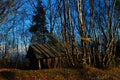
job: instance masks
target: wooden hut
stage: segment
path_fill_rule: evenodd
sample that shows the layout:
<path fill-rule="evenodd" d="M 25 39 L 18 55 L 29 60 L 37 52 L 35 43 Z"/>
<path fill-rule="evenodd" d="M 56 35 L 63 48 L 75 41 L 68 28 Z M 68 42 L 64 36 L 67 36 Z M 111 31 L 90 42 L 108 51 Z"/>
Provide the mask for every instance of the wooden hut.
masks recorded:
<path fill-rule="evenodd" d="M 26 59 L 27 57 L 30 63 L 29 64 L 31 69 L 37 69 L 52 68 L 61 67 L 62 64 L 64 64 L 66 57 L 66 53 L 64 48 L 62 44 L 32 44 L 31 46 L 30 44 L 26 57 Z"/>

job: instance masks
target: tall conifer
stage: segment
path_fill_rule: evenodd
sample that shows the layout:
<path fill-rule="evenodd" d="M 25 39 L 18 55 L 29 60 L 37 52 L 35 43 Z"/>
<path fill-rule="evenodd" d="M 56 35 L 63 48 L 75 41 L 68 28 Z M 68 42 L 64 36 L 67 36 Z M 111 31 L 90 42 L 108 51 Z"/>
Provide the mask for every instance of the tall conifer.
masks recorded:
<path fill-rule="evenodd" d="M 46 43 L 46 36 L 42 34 L 49 32 L 48 31 L 47 28 L 45 26 L 45 12 L 43 8 L 44 8 L 42 4 L 41 0 L 37 0 L 37 6 L 34 8 L 36 9 L 34 13 L 36 15 L 34 15 L 32 20 L 33 22 L 29 30 L 32 34 L 31 44 L 32 43 L 38 43 L 42 44 Z"/>

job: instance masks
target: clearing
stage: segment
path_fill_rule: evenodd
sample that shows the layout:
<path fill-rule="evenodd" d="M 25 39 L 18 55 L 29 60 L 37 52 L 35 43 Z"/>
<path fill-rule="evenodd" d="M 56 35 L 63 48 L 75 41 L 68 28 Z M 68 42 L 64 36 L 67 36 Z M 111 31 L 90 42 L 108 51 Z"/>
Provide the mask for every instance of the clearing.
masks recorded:
<path fill-rule="evenodd" d="M 0 80 L 119 80 L 120 78 L 120 68 L 113 68 L 108 70 L 104 70 L 91 67 L 85 67 L 87 68 L 77 69 L 67 69 L 63 68 L 57 69 L 52 69 L 36 70 L 25 70 L 13 69 L 9 69 L 3 68 L 5 69 L 0 69 Z"/>

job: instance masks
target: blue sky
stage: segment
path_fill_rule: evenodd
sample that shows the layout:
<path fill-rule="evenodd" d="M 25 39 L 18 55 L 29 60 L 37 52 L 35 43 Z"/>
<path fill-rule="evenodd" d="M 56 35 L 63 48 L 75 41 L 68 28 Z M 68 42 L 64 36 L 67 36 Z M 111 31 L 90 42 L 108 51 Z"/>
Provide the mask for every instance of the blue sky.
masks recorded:
<path fill-rule="evenodd" d="M 28 44 L 27 45 L 29 44 L 31 38 L 31 34 L 29 32 L 29 30 L 28 30 L 31 24 L 33 12 L 34 10 L 34 5 L 36 5 L 36 4 L 35 0 L 19 0 L 22 1 L 21 5 L 22 3 L 23 5 L 18 9 L 18 13 L 12 14 L 11 14 L 5 22 L 1 25 L 0 26 L 0 36 L 4 36 L 4 34 L 6 34 L 8 28 L 10 28 L 10 32 L 9 30 L 8 35 L 8 41 L 9 41 L 12 40 L 10 41 L 14 40 L 13 38 L 15 34 L 15 39 L 16 37 L 15 41 L 17 45 L 17 39 L 20 45 L 24 45 L 23 39 L 25 39 L 25 37 Z M 86 12 L 85 17 L 86 15 L 85 20 L 86 18 L 87 27 L 91 28 L 90 23 L 90 9 L 89 4 L 88 4 L 90 0 L 84 0 L 86 5 L 85 4 L 84 8 Z M 56 30 L 54 30 L 55 35 L 56 34 L 58 34 L 62 31 L 60 29 L 61 27 L 59 19 L 56 20 L 56 24 L 55 26 Z M 100 10 L 99 10 L 100 8 L 98 7 L 97 6 L 95 11 L 99 13 L 100 15 Z M 42 0 L 44 5 L 46 6 L 47 2 L 47 0 Z M 5 44 L 5 39 L 2 39 L 0 38 L 2 44 Z M 50 23 L 49 25 L 49 20 L 46 20 L 48 28 L 49 30 Z M 106 10 L 103 8 L 101 8 L 102 14 L 103 13 L 104 15 L 105 11 L 102 11 L 102 10 Z M 103 7 L 104 5 L 102 3 L 103 0 L 100 0 L 101 5 L 102 4 L 101 6 Z M 50 4 L 54 4 L 56 0 L 52 0 L 51 2 L 53 2 Z M 75 34 L 79 33 L 76 30 Z M 96 5 L 98 5 L 98 2 L 96 2 Z M 11 20 L 11 19 L 15 21 L 15 22 L 9 20 Z M 45 13 L 49 14 L 49 10 L 48 12 Z M 76 24 L 77 22 L 77 17 L 76 19 Z M 57 37 L 59 38 L 60 36 L 58 35 Z M 14 23 L 14 26 L 11 24 Z M 98 26 L 96 23 L 95 26 Z M 119 32 L 120 34 L 120 30 L 119 28 Z M 77 13 L 73 14 L 76 15 L 76 14 Z M 14 35 L 12 34 L 15 33 Z M 78 26 L 77 24 L 76 26 Z M 13 27 L 11 28 L 9 27 Z M 11 42 L 10 44 L 12 44 Z M 79 39 L 78 40 L 79 42 Z"/>

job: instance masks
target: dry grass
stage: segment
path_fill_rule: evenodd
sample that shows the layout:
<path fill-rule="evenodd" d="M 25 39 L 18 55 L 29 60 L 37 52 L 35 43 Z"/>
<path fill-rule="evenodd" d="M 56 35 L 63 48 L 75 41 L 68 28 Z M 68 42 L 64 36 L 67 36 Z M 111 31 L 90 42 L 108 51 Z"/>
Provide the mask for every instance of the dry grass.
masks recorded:
<path fill-rule="evenodd" d="M 87 68 L 79 69 L 53 69 L 37 70 L 26 70 L 10 69 L 0 69 L 0 80 L 119 80 L 120 78 L 120 68 L 115 68 L 108 70 L 103 70 L 91 67 L 85 67 Z"/>

